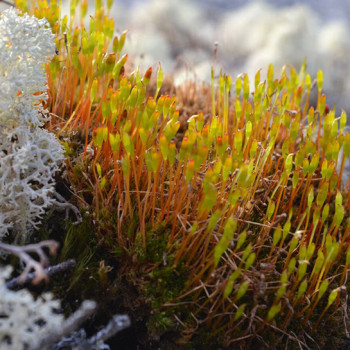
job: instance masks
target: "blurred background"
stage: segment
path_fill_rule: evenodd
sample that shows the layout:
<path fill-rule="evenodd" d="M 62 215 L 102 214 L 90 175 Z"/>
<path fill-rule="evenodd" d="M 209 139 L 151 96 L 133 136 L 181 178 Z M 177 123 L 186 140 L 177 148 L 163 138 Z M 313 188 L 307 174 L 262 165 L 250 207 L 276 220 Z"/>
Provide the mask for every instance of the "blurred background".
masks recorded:
<path fill-rule="evenodd" d="M 350 113 L 350 0 L 179 0 L 116 0 L 110 13 L 115 20 L 117 33 L 129 29 L 124 51 L 134 58 L 134 62 L 143 72 L 150 66 L 156 67 L 160 61 L 166 73 L 173 74 L 176 84 L 180 84 L 187 79 L 193 79 L 209 81 L 211 68 L 213 65 L 218 73 L 220 69 L 234 78 L 242 72 L 249 74 L 252 81 L 256 71 L 261 68 L 264 79 L 269 63 L 274 63 L 276 77 L 284 64 L 291 64 L 298 70 L 305 57 L 307 61 L 307 70 L 314 79 L 319 68 L 324 71 L 324 90 L 327 95 L 327 102 L 331 107 L 336 103 L 338 113 L 342 107 Z M 94 15 L 94 0 L 89 0 L 89 14 Z M 69 0 L 64 0 L 63 12 L 69 14 Z M 216 46 L 217 54 L 213 54 Z"/>
<path fill-rule="evenodd" d="M 135 56 L 137 65 L 144 70 L 160 61 L 165 70 L 175 75 L 175 83 L 179 84 L 188 78 L 209 81 L 211 65 L 215 65 L 218 72 L 220 68 L 234 77 L 242 72 L 248 73 L 253 78 L 256 71 L 261 68 L 263 78 L 270 62 L 274 64 L 276 76 L 284 64 L 290 64 L 299 69 L 305 57 L 307 61 L 307 70 L 314 78 L 319 68 L 324 71 L 324 89 L 327 94 L 327 101 L 332 107 L 335 102 L 339 110 L 340 106 L 350 112 L 350 0 L 307 0 L 253 0 L 249 1 L 239 0 L 117 0 L 112 9 L 112 15 L 116 21 L 116 26 L 119 31 L 129 29 L 128 38 L 125 51 Z M 217 44 L 217 55 L 214 54 L 214 48 Z"/>

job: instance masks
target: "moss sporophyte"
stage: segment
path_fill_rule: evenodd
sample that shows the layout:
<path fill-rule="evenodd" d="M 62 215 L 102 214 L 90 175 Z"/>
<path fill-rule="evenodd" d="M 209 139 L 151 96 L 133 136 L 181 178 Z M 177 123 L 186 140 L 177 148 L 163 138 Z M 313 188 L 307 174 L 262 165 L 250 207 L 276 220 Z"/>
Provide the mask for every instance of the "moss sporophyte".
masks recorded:
<path fill-rule="evenodd" d="M 47 18 L 56 37 L 57 54 L 47 66 L 49 100 L 47 106 L 53 116 L 48 127 L 66 142 L 68 179 L 82 210 L 88 210 L 97 241 L 104 242 L 106 251 L 114 258 L 108 262 L 121 271 L 126 271 L 154 316 L 149 323 L 153 333 L 171 331 L 181 334 L 179 342 L 208 342 L 230 347 L 241 342 L 255 344 L 259 339 L 272 347 L 287 340 L 307 343 L 305 333 L 311 333 L 340 308 L 347 295 L 347 273 L 350 262 L 349 180 L 345 178 L 344 171 L 350 152 L 350 135 L 345 132 L 346 115 L 343 110 L 340 115 L 326 105 L 326 97 L 322 92 L 323 78 L 321 70 L 314 81 L 305 71 L 305 62 L 299 73 L 292 67 L 285 67 L 277 78 L 270 64 L 265 81 L 258 70 L 254 78 L 242 73 L 235 79 L 221 72 L 217 80 L 213 69 L 211 88 L 198 86 L 194 95 L 203 107 L 185 121 L 182 112 L 188 98 L 179 87 L 174 97 L 162 92 L 163 72 L 160 64 L 154 77 L 151 67 L 144 73 L 128 64 L 128 56 L 122 52 L 127 32 L 115 37 L 114 22 L 109 16 L 111 1 L 106 6 L 98 0 L 86 30 L 84 19 L 87 12 L 87 2 L 73 0 L 70 4 L 70 17 L 59 18 L 56 2 L 28 2 L 16 1 L 17 7 L 40 18 Z M 311 105 L 310 98 L 311 89 L 317 89 L 317 104 Z M 194 82 L 186 85 L 189 93 L 194 91 Z"/>

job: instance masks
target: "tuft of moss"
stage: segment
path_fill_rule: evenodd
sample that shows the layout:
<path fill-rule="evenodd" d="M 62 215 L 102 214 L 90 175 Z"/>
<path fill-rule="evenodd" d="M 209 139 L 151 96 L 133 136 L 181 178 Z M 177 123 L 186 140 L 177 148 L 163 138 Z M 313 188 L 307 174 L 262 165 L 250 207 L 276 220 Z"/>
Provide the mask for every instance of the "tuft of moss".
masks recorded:
<path fill-rule="evenodd" d="M 276 348 L 287 342 L 311 347 L 313 335 L 337 312 L 341 312 L 347 289 L 347 272 L 350 265 L 350 204 L 349 181 L 343 182 L 344 169 L 350 154 L 350 137 L 345 128 L 347 118 L 344 111 L 339 115 L 327 105 L 323 91 L 323 75 L 320 70 L 315 80 L 306 71 L 306 64 L 299 73 L 292 67 L 285 67 L 277 78 L 271 64 L 264 79 L 259 70 L 253 78 L 243 73 L 235 79 L 221 72 L 217 79 L 213 68 L 211 85 L 197 91 L 192 83 L 177 91 L 177 96 L 161 95 L 164 74 L 160 64 L 153 80 L 151 67 L 145 73 L 127 68 L 128 56 L 123 53 L 126 32 L 114 37 L 114 24 L 103 4 L 98 4 L 87 31 L 75 10 L 80 1 L 71 3 L 72 18 L 58 20 L 50 14 L 46 2 L 32 9 L 37 16 L 48 15 L 57 39 L 58 57 L 48 65 L 50 109 L 54 115 L 61 115 L 51 123 L 67 141 L 67 177 L 81 208 L 91 213 L 79 227 L 71 227 L 66 236 L 61 259 L 75 256 L 79 267 L 70 285 L 84 285 L 84 295 L 94 295 L 105 299 L 102 309 L 129 310 L 141 330 L 147 324 L 149 334 L 140 336 L 142 344 L 170 340 L 175 344 L 191 344 L 199 348 L 203 343 L 218 347 L 242 346 Z M 310 95 L 314 88 L 318 96 L 317 105 L 310 105 Z"/>

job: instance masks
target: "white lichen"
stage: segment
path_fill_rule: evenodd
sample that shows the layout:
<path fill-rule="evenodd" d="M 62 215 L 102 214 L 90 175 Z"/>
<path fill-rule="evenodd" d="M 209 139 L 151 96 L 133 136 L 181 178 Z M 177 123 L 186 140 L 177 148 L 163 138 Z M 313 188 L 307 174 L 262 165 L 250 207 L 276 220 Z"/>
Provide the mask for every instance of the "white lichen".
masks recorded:
<path fill-rule="evenodd" d="M 54 37 L 46 19 L 39 20 L 12 8 L 1 12 L 0 17 L 0 238 L 11 230 L 17 233 L 21 233 L 36 227 L 46 210 L 53 202 L 52 195 L 55 183 L 54 176 L 64 159 L 64 150 L 55 136 L 42 128 L 43 123 L 49 119 L 49 115 L 42 105 L 47 99 L 47 82 L 45 70 L 45 65 L 55 52 Z"/>
<path fill-rule="evenodd" d="M 64 319 L 62 315 L 57 313 L 60 308 L 60 302 L 52 299 L 52 295 L 48 293 L 43 294 L 36 299 L 25 289 L 15 292 L 7 289 L 5 281 L 9 278 L 12 268 L 8 266 L 0 269 L 0 349 L 5 350 L 23 350 L 28 348 L 37 343 L 38 339 L 42 338 L 54 329 L 59 329 Z"/>
<path fill-rule="evenodd" d="M 0 100 L 0 121 L 2 125 L 15 126 L 24 122 L 33 125 L 41 125 L 41 122 L 45 120 L 42 113 L 42 102 L 47 99 L 46 88 L 47 82 L 44 65 L 55 53 L 55 49 L 54 36 L 46 19 L 37 19 L 26 14 L 21 14 L 17 9 L 11 8 L 0 13 L 0 85 L 1 89 Z"/>

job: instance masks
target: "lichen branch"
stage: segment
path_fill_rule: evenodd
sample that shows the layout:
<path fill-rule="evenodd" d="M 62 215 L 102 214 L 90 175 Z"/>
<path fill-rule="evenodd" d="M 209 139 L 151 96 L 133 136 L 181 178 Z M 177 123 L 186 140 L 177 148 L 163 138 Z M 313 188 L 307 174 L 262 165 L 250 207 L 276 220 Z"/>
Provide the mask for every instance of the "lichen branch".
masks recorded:
<path fill-rule="evenodd" d="M 76 264 L 75 260 L 71 259 L 66 261 L 65 261 L 56 265 L 52 266 L 49 267 L 44 270 L 45 273 L 49 278 L 53 276 L 58 273 L 74 268 Z M 27 285 L 31 283 L 35 279 L 36 275 L 35 273 L 29 273 L 26 277 L 25 281 L 21 284 L 19 277 L 14 278 L 7 282 L 6 285 L 7 288 L 12 290 L 16 290 L 24 288 Z"/>
<path fill-rule="evenodd" d="M 47 240 L 37 243 L 24 246 L 17 246 L 4 243 L 0 241 L 0 249 L 10 254 L 17 256 L 25 265 L 24 270 L 18 278 L 18 283 L 24 283 L 26 280 L 29 273 L 34 270 L 35 274 L 35 278 L 32 280 L 34 284 L 38 284 L 43 280 L 47 280 L 47 275 L 44 269 L 49 265 L 49 260 L 43 248 L 49 248 L 49 254 L 53 256 L 56 255 L 59 243 L 53 240 Z M 29 255 L 32 253 L 36 254 L 39 258 L 39 262 Z"/>

